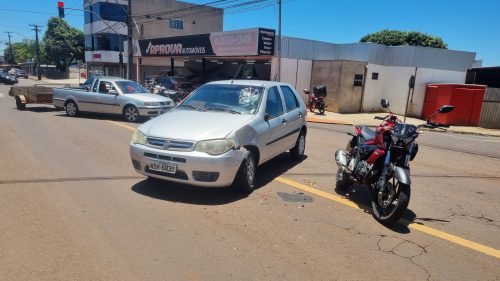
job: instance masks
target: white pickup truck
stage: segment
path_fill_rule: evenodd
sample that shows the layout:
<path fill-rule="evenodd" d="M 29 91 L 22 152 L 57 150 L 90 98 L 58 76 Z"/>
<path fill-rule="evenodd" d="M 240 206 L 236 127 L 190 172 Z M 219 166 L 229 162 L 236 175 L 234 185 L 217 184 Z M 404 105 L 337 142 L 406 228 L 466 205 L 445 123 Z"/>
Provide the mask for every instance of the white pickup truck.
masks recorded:
<path fill-rule="evenodd" d="M 54 89 L 53 104 L 56 108 L 64 108 L 68 116 L 77 116 L 79 112 L 87 112 L 123 115 L 126 120 L 130 122 L 136 122 L 142 117 L 153 117 L 169 111 L 176 104 L 169 98 L 153 94 L 136 82 L 114 77 L 98 77 L 89 85 L 85 85 L 79 88 L 60 88 Z"/>

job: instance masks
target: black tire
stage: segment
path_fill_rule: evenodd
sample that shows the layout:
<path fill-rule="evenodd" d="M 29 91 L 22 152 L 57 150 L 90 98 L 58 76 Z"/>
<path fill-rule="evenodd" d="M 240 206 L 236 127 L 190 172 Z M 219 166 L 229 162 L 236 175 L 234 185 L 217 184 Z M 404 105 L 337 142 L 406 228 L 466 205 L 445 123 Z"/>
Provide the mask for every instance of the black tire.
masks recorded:
<path fill-rule="evenodd" d="M 303 158 L 305 150 L 306 144 L 306 136 L 304 132 L 305 131 L 301 131 L 296 142 L 295 146 L 291 149 L 290 150 L 290 155 L 293 161 L 294 160 L 300 160 Z"/>
<path fill-rule="evenodd" d="M 379 205 L 378 201 L 378 191 L 373 191 L 372 202 L 372 216 L 378 221 L 383 224 L 389 225 L 394 223 L 398 221 L 402 217 L 408 206 L 410 198 L 411 192 L 410 186 L 399 182 L 395 185 L 399 185 L 398 192 L 394 195 L 396 198 L 393 202 L 397 200 L 397 203 L 392 210 L 386 211 L 386 209 Z"/>
<path fill-rule="evenodd" d="M 65 106 L 65 110 L 67 115 L 71 117 L 74 117 L 78 115 L 79 114 L 79 110 L 78 107 L 75 102 L 71 101 L 68 101 Z"/>
<path fill-rule="evenodd" d="M 338 168 L 336 178 L 336 189 L 341 190 L 345 190 L 351 186 L 352 184 L 351 180 L 348 177 L 342 170 L 343 169 Z"/>
<path fill-rule="evenodd" d="M 16 105 L 17 109 L 20 110 L 25 110 L 26 108 L 26 104 L 22 102 L 20 97 L 18 96 L 15 97 Z"/>
<path fill-rule="evenodd" d="M 325 105 L 322 103 L 320 104 L 318 110 L 319 108 L 319 112 L 322 116 L 324 114 L 325 110 Z"/>
<path fill-rule="evenodd" d="M 257 167 L 256 161 L 255 157 L 250 150 L 249 153 L 243 162 L 242 162 L 237 174 L 233 183 L 233 188 L 238 191 L 244 193 L 251 193 L 255 188 L 255 183 Z"/>
<path fill-rule="evenodd" d="M 129 122 L 137 122 L 140 118 L 140 116 L 138 111 L 136 107 L 131 105 L 129 105 L 124 108 L 123 113 L 124 118 Z"/>

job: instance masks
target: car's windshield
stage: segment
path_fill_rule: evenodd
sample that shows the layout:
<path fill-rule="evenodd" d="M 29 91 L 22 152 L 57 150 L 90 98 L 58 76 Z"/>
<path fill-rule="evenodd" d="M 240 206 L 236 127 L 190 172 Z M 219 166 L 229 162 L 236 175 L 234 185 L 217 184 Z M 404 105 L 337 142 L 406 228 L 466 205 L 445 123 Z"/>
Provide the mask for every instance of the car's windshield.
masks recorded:
<path fill-rule="evenodd" d="M 207 84 L 200 87 L 194 92 L 182 103 L 181 107 L 186 108 L 195 108 L 208 111 L 225 111 L 230 113 L 247 114 L 253 114 L 257 111 L 263 92 L 263 88 L 259 87 L 243 85 L 232 85 Z"/>
<path fill-rule="evenodd" d="M 142 86 L 136 82 L 132 81 L 119 81 L 115 82 L 117 87 L 118 87 L 123 94 L 130 94 L 145 93 L 149 93 L 149 91 Z"/>

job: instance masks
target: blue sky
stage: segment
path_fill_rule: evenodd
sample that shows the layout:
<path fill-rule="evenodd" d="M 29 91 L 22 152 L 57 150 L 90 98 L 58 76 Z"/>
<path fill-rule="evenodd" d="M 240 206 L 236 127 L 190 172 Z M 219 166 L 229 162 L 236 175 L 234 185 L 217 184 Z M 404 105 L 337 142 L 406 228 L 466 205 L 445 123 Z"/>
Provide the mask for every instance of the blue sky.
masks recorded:
<path fill-rule="evenodd" d="M 283 35 L 337 43 L 357 42 L 363 35 L 383 29 L 415 30 L 442 37 L 450 49 L 477 52 L 476 59 L 483 59 L 483 66 L 500 66 L 500 0 L 388 0 L 283 0 Z M 34 38 L 34 33 L 27 24 L 36 24 L 45 25 L 49 17 L 57 15 L 57 0 L 26 0 L 16 1 L 0 0 L 0 50 L 4 49 L 7 36 L 4 31 L 12 31 L 12 41 L 19 41 L 25 38 Z M 277 29 L 277 6 L 270 6 L 264 9 L 224 15 L 224 29 L 228 30 L 255 27 L 264 27 Z M 77 28 L 83 29 L 83 16 L 81 12 L 66 11 L 67 21 Z M 65 7 L 81 8 L 83 0 L 65 0 Z M 206 3 L 211 1 L 189 0 L 186 2 Z M 11 11 L 13 10 L 24 10 L 32 12 Z"/>

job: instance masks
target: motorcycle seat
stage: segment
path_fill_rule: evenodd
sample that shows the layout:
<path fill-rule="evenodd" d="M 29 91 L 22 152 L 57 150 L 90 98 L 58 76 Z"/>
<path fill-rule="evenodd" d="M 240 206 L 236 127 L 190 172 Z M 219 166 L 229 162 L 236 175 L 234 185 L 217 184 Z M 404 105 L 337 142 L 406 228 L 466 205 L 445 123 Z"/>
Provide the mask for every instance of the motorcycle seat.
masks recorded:
<path fill-rule="evenodd" d="M 376 134 L 376 132 L 368 127 L 362 127 L 361 130 L 361 136 L 366 140 L 371 140 L 375 138 Z"/>

